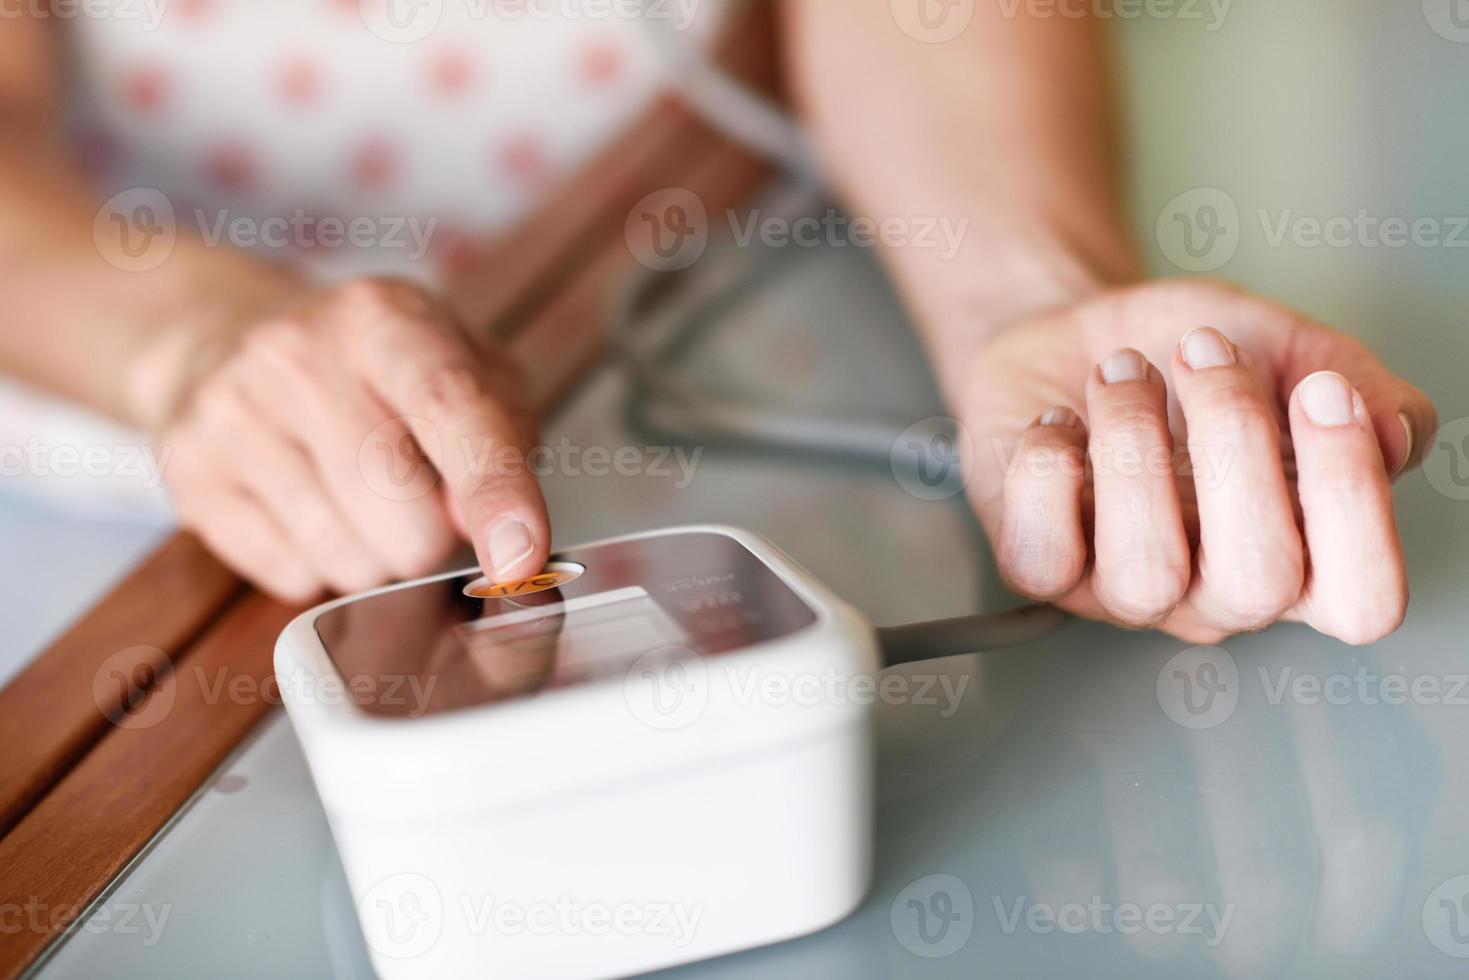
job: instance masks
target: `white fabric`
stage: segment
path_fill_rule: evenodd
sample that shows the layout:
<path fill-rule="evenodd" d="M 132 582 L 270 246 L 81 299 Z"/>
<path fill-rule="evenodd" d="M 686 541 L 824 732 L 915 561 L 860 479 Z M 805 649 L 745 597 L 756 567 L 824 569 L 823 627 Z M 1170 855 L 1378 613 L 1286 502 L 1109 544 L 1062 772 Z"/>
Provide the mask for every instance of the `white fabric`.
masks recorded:
<path fill-rule="evenodd" d="M 183 227 L 217 227 L 221 214 L 256 222 L 303 213 L 307 219 L 370 217 L 383 219 L 374 237 L 387 240 L 399 220 L 430 228 L 428 255 L 417 261 L 413 247 L 323 248 L 298 233 L 286 256 L 330 276 L 382 271 L 435 280 L 466 238 L 500 230 L 527 213 L 557 180 L 574 171 L 641 110 L 665 81 L 648 24 L 625 15 L 639 8 L 633 0 L 209 0 L 110 0 L 119 16 L 79 18 L 68 23 L 76 145 L 106 194 L 144 185 L 168 196 Z M 717 0 L 651 0 L 652 10 L 699 43 L 711 32 Z M 383 8 L 429 18 L 432 31 L 395 34 Z M 144 14 L 150 2 L 163 5 L 156 24 Z"/>

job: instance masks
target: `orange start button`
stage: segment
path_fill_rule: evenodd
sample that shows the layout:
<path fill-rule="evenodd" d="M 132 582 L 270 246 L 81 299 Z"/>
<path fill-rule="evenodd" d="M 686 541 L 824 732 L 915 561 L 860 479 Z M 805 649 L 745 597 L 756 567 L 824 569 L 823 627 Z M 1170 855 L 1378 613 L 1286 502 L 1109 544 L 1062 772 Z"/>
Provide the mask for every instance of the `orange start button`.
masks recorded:
<path fill-rule="evenodd" d="M 537 575 L 517 581 L 496 583 L 491 582 L 485 577 L 478 578 L 464 588 L 464 594 L 475 598 L 494 599 L 515 598 L 553 589 L 569 583 L 584 573 L 586 567 L 572 562 L 551 562 Z"/>

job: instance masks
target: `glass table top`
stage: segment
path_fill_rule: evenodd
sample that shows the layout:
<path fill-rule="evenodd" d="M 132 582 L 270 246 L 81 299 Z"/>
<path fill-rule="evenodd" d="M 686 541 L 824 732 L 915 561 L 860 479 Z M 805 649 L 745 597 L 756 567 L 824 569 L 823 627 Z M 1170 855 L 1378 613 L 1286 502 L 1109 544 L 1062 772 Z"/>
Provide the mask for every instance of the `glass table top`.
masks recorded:
<path fill-rule="evenodd" d="M 880 704 L 877 874 L 869 898 L 851 918 L 808 938 L 671 971 L 675 977 L 1238 977 L 1463 976 L 1469 947 L 1469 656 L 1463 556 L 1469 552 L 1469 441 L 1445 438 L 1398 488 L 1398 512 L 1415 594 L 1405 628 L 1384 642 L 1357 650 L 1290 625 L 1197 651 L 1166 637 L 1077 622 L 1027 646 L 898 669 L 926 678 L 932 703 Z M 1137 223 L 1160 269 L 1172 271 L 1151 231 L 1166 202 L 1199 185 L 1227 189 L 1245 223 L 1236 255 L 1220 271 L 1360 335 L 1435 398 L 1450 435 L 1469 436 L 1463 252 L 1336 250 L 1272 243 L 1255 219 L 1290 207 L 1315 214 L 1458 215 L 1469 198 L 1468 130 L 1451 111 L 1469 97 L 1469 47 L 1436 34 L 1417 5 L 1351 5 L 1308 1 L 1236 8 L 1217 32 L 1177 19 L 1119 25 L 1139 155 L 1133 173 Z M 117 883 L 96 910 L 38 966 L 40 977 L 370 977 L 333 842 L 287 720 L 274 712 Z M 1001 600 L 970 523 L 956 506 L 915 500 L 887 472 L 811 467 L 790 459 L 726 459 L 707 454 L 687 485 L 615 477 L 546 482 L 559 544 L 701 519 L 744 525 L 773 539 L 879 623 L 957 614 Z M 915 421 L 937 410 L 888 299 L 872 297 L 870 269 L 813 256 L 809 266 L 750 310 L 735 353 L 824 405 L 852 399 L 851 362 L 815 355 L 882 357 L 893 408 Z M 548 435 L 580 445 L 622 445 L 621 380 L 609 371 L 588 386 Z M 1362 64 L 1397 66 L 1364 88 Z"/>

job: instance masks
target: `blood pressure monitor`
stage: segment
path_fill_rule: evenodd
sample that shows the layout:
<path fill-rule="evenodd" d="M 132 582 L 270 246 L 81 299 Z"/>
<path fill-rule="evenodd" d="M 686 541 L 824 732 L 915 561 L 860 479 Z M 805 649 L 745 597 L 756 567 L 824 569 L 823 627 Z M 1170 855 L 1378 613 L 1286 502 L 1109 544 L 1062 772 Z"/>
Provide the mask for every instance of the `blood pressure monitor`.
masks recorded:
<path fill-rule="evenodd" d="M 518 583 L 489 583 L 474 570 L 397 585 L 322 605 L 291 622 L 276 647 L 276 668 L 287 708 L 329 817 L 376 970 L 384 980 L 457 977 L 584 978 L 626 976 L 810 933 L 843 918 L 859 904 L 869 884 L 874 800 L 871 713 L 880 653 L 872 625 L 771 544 L 747 532 L 712 526 L 659 531 L 572 548 L 555 554 L 543 575 Z"/>

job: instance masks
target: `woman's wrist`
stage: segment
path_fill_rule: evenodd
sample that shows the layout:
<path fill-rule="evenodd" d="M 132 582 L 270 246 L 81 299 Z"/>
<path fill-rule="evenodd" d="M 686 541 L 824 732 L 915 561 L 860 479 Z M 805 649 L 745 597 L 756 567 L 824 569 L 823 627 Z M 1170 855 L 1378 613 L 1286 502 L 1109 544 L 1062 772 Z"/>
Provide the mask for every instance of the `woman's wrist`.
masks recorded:
<path fill-rule="evenodd" d="M 251 326 L 296 302 L 310 292 L 310 285 L 287 269 L 241 257 L 232 269 L 202 268 L 179 283 L 174 296 L 156 309 L 154 321 L 140 336 L 120 380 L 119 413 L 127 423 L 157 433 L 175 417 L 197 383 L 228 357 Z"/>
<path fill-rule="evenodd" d="M 1082 249 L 1058 234 L 1010 228 L 998 233 L 987 232 L 970 237 L 955 259 L 897 268 L 898 279 L 930 355 L 942 389 L 951 396 L 962 389 L 968 370 L 993 337 L 1011 325 L 1049 310 L 1077 304 L 1110 288 L 1142 278 L 1132 247 L 1120 233 L 1103 247 Z"/>

